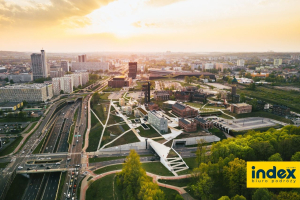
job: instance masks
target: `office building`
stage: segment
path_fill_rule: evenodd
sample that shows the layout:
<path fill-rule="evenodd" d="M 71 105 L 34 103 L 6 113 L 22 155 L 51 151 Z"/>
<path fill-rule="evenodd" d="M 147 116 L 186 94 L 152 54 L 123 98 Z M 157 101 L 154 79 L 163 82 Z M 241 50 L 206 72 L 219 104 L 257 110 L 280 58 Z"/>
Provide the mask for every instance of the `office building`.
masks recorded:
<path fill-rule="evenodd" d="M 172 107 L 172 113 L 173 113 L 179 116 L 180 117 L 184 118 L 185 117 L 196 117 L 198 114 L 198 110 L 192 108 L 186 105 L 176 102 Z"/>
<path fill-rule="evenodd" d="M 52 84 L 18 84 L 20 85 L 15 84 L 13 85 L 9 85 L 0 88 L 0 102 L 18 102 L 22 101 L 33 102 L 44 102 L 53 97 L 53 93 Z"/>
<path fill-rule="evenodd" d="M 33 81 L 33 74 L 31 73 L 21 73 L 23 74 L 13 75 L 8 75 L 7 77 L 9 81 L 12 80 L 13 80 L 14 83 L 26 82 L 30 82 Z"/>
<path fill-rule="evenodd" d="M 125 87 L 129 87 L 132 83 L 132 79 L 128 77 L 122 76 L 116 76 L 112 79 L 114 80 L 108 81 L 108 87 L 117 88 Z"/>
<path fill-rule="evenodd" d="M 86 54 L 82 55 L 78 55 L 78 62 L 87 62 Z"/>
<path fill-rule="evenodd" d="M 151 88 L 151 83 L 149 82 L 147 83 L 142 85 L 142 90 L 144 93 L 145 103 L 150 103 L 150 88 L 151 90 L 150 86 Z"/>
<path fill-rule="evenodd" d="M 237 66 L 240 67 L 244 67 L 245 65 L 245 60 L 241 59 L 239 60 L 237 60 Z"/>
<path fill-rule="evenodd" d="M 274 66 L 278 66 L 282 65 L 282 59 L 274 59 Z"/>
<path fill-rule="evenodd" d="M 132 77 L 130 78 L 134 79 L 136 78 L 137 70 L 137 62 L 129 62 L 129 68 L 128 77 Z"/>
<path fill-rule="evenodd" d="M 81 70 L 89 71 L 97 71 L 102 70 L 104 72 L 109 70 L 109 63 L 105 62 L 72 62 L 71 71 L 83 71 Z"/>
<path fill-rule="evenodd" d="M 64 72 L 66 72 L 70 71 L 70 68 L 69 61 L 65 60 L 62 60 L 61 63 L 61 67 Z"/>
<path fill-rule="evenodd" d="M 168 121 L 163 115 L 158 112 L 154 110 L 148 112 L 148 120 L 149 124 L 153 125 L 160 133 L 168 133 Z"/>
<path fill-rule="evenodd" d="M 235 104 L 231 104 L 230 111 L 237 114 L 247 113 L 251 113 L 252 111 L 252 105 L 251 105 L 244 103 L 239 103 Z"/>
<path fill-rule="evenodd" d="M 31 54 L 31 65 L 33 76 L 33 80 L 39 79 L 40 78 L 44 78 L 48 77 L 49 73 L 50 70 L 49 70 L 47 65 L 46 54 L 44 50 L 41 50 L 41 54 L 39 54 L 35 53 Z"/>

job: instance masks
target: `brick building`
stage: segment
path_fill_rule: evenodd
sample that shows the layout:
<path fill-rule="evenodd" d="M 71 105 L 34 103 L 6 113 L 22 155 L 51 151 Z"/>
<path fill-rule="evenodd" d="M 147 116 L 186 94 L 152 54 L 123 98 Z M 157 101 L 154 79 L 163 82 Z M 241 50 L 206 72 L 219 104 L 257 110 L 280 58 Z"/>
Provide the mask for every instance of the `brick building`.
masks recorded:
<path fill-rule="evenodd" d="M 196 117 L 198 114 L 198 110 L 196 110 L 186 105 L 176 102 L 172 107 L 172 112 L 181 117 Z"/>
<path fill-rule="evenodd" d="M 157 100 L 169 100 L 170 96 L 170 92 L 168 91 L 155 91 L 154 94 L 154 99 Z"/>
<path fill-rule="evenodd" d="M 158 105 L 152 102 L 151 101 L 148 105 L 148 109 L 151 111 L 152 110 L 159 110 L 159 109 Z"/>
<path fill-rule="evenodd" d="M 180 118 L 178 124 L 179 126 L 185 130 L 185 132 L 193 132 L 197 131 L 197 123 L 193 120 L 189 120 L 182 118 Z"/>
<path fill-rule="evenodd" d="M 174 95 L 176 100 L 182 101 L 187 102 L 185 101 L 189 101 L 191 100 L 191 96 L 189 92 L 181 91 L 176 91 Z"/>
<path fill-rule="evenodd" d="M 129 62 L 129 66 L 128 77 L 132 77 L 130 78 L 134 79 L 136 78 L 137 70 L 137 62 Z"/>
<path fill-rule="evenodd" d="M 237 114 L 247 113 L 251 113 L 252 111 L 252 105 L 251 105 L 244 103 L 240 103 L 236 104 L 231 104 L 230 111 Z"/>
<path fill-rule="evenodd" d="M 278 115 L 282 116 L 286 116 L 290 115 L 290 108 L 287 107 L 283 105 L 273 105 L 272 113 Z"/>
<path fill-rule="evenodd" d="M 132 81 L 132 79 L 124 76 L 117 76 L 112 79 L 114 80 L 108 81 L 108 87 L 117 88 L 125 87 L 129 87 L 131 85 Z"/>
<path fill-rule="evenodd" d="M 198 117 L 194 118 L 194 119 L 198 126 L 199 126 L 204 129 L 208 129 L 213 128 L 213 122 L 207 121 L 202 118 Z"/>

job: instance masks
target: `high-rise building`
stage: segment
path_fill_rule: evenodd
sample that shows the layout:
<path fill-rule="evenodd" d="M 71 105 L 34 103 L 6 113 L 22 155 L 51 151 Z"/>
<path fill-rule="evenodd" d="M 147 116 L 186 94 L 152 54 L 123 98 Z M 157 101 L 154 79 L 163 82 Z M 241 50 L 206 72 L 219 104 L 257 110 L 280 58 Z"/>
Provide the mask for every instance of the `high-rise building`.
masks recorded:
<path fill-rule="evenodd" d="M 78 62 L 86 62 L 87 61 L 86 56 L 86 54 L 82 55 L 78 55 Z"/>
<path fill-rule="evenodd" d="M 64 75 L 66 76 L 62 77 L 62 79 L 64 87 L 64 93 L 72 93 L 73 91 L 73 76 L 69 75 Z"/>
<path fill-rule="evenodd" d="M 240 67 L 244 67 L 245 63 L 245 60 L 241 59 L 239 60 L 237 60 L 237 66 Z"/>
<path fill-rule="evenodd" d="M 61 62 L 61 66 L 62 70 L 66 72 L 70 71 L 69 66 L 69 61 L 65 60 L 62 60 Z"/>
<path fill-rule="evenodd" d="M 49 71 L 48 66 L 47 68 L 46 54 L 44 50 L 41 50 L 41 54 L 39 54 L 35 53 L 31 54 L 31 64 L 33 76 L 33 80 L 39 79 L 40 78 L 44 78 L 48 77 Z"/>
<path fill-rule="evenodd" d="M 130 78 L 134 79 L 136 78 L 137 70 L 137 62 L 129 62 L 129 68 L 128 77 L 132 77 Z"/>
<path fill-rule="evenodd" d="M 142 91 L 144 92 L 145 102 L 146 103 L 150 103 L 150 89 L 151 83 L 149 82 L 147 83 L 142 85 Z"/>
<path fill-rule="evenodd" d="M 282 65 L 282 59 L 274 59 L 274 66 L 277 66 Z"/>

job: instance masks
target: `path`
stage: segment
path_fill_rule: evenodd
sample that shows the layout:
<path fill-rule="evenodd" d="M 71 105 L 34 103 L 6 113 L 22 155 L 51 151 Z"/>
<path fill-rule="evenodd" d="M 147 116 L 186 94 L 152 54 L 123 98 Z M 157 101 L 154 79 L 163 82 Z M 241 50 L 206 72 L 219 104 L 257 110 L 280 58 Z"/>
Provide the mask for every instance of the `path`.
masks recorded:
<path fill-rule="evenodd" d="M 96 114 L 92 109 L 90 109 L 91 111 L 97 119 L 101 124 L 103 127 L 104 125 L 103 124 Z"/>
<path fill-rule="evenodd" d="M 224 114 L 228 116 L 234 118 L 232 119 L 237 119 L 235 117 L 228 114 L 224 112 L 220 109 L 217 109 L 220 111 Z"/>
<path fill-rule="evenodd" d="M 106 128 L 107 124 L 109 120 L 110 115 L 111 105 L 113 104 L 111 99 L 109 107 L 108 114 L 105 125 L 104 124 L 103 128 L 99 142 L 97 149 L 98 151 L 100 148 L 102 139 Z"/>

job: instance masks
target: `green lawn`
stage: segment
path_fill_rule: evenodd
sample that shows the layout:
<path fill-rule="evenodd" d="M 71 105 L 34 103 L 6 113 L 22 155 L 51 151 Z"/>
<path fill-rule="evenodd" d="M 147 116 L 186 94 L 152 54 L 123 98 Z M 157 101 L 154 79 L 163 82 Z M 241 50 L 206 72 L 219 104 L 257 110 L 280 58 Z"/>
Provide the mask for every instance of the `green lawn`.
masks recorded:
<path fill-rule="evenodd" d="M 93 182 L 88 188 L 86 192 L 86 199 L 91 200 L 114 200 L 114 188 L 113 184 L 115 176 L 115 174 L 111 174 L 104 177 Z M 116 185 L 115 186 L 116 188 Z"/>
<path fill-rule="evenodd" d="M 65 183 L 65 179 L 67 174 L 67 172 L 62 172 L 61 175 L 60 179 L 59 188 L 57 195 L 57 196 L 59 199 L 62 195 L 63 188 Z"/>
<path fill-rule="evenodd" d="M 89 158 L 89 163 L 101 162 L 105 161 L 114 160 L 125 158 L 128 156 L 119 156 L 117 157 L 101 157 Z M 150 154 L 148 155 L 138 155 L 141 157 L 146 157 L 155 156 L 151 154 Z"/>
<path fill-rule="evenodd" d="M 8 155 L 8 154 L 12 153 L 22 140 L 23 138 L 24 137 L 20 136 L 18 137 L 8 146 L 0 152 L 0 156 Z"/>
<path fill-rule="evenodd" d="M 136 136 L 133 131 L 130 131 L 126 133 L 115 141 L 110 144 L 106 146 L 106 148 L 111 147 L 117 146 L 125 144 L 135 143 L 136 142 L 140 142 L 140 141 Z M 105 143 L 100 144 L 103 146 L 104 144 Z"/>
<path fill-rule="evenodd" d="M 184 187 L 188 185 L 191 181 L 191 178 L 184 178 L 186 179 L 171 180 L 165 180 L 161 179 L 157 180 L 161 183 L 162 183 L 175 186 L 180 187 Z"/>
<path fill-rule="evenodd" d="M 202 104 L 194 102 L 185 102 L 184 104 L 197 108 L 201 108 L 204 104 Z"/>
<path fill-rule="evenodd" d="M 4 168 L 10 163 L 8 162 L 3 162 L 5 163 L 0 163 L 0 168 Z"/>
<path fill-rule="evenodd" d="M 181 195 L 175 190 L 163 187 L 160 186 L 159 188 L 163 191 L 165 195 L 165 199 L 168 200 L 174 200 L 177 194 Z"/>
<path fill-rule="evenodd" d="M 105 100 L 107 100 L 109 95 L 111 94 L 109 93 L 104 93 L 100 94 L 100 99 Z"/>
<path fill-rule="evenodd" d="M 146 125 L 151 129 L 147 130 L 143 129 L 143 127 L 136 128 L 140 131 L 139 134 L 140 136 L 148 138 L 157 137 L 161 137 L 161 136 L 154 128 L 149 125 Z"/>
<path fill-rule="evenodd" d="M 22 118 L 17 118 L 11 117 L 13 118 L 2 118 L 1 117 L 0 122 L 22 122 L 33 121 L 37 121 L 41 118 L 38 117 L 32 118 L 24 118 L 26 117 Z"/>
<path fill-rule="evenodd" d="M 214 135 L 215 135 L 221 139 L 219 140 L 227 139 L 227 138 L 224 134 L 220 129 L 213 127 L 215 128 L 209 129 L 209 133 L 210 132 Z"/>
<path fill-rule="evenodd" d="M 98 146 L 101 135 L 103 128 L 101 124 L 100 123 L 95 126 L 93 127 L 92 128 L 89 134 L 89 145 L 87 149 L 87 152 L 96 151 Z"/>
<path fill-rule="evenodd" d="M 29 182 L 29 179 L 20 174 L 17 174 L 10 187 L 7 193 L 5 200 L 21 200 L 24 192 L 25 192 L 27 186 Z"/>
<path fill-rule="evenodd" d="M 196 162 L 196 158 L 195 157 L 192 157 L 188 158 L 183 158 L 183 159 L 186 163 L 188 165 L 189 169 L 181 171 L 176 174 L 180 175 L 189 174 L 193 171 L 194 168 L 198 167 Z"/>
<path fill-rule="evenodd" d="M 27 131 L 23 132 L 26 133 L 28 133 L 34 128 L 37 123 L 38 122 L 34 122 Z"/>
<path fill-rule="evenodd" d="M 142 167 L 148 172 L 163 176 L 173 176 L 173 174 L 159 162 L 149 162 L 145 163 L 142 163 Z M 117 170 L 121 170 L 123 166 L 121 165 L 123 164 L 115 164 L 117 165 L 112 165 L 104 167 L 94 171 L 95 174 L 101 174 L 110 171 Z"/>
<path fill-rule="evenodd" d="M 71 125 L 71 129 L 70 130 L 68 143 L 71 144 L 72 144 L 73 139 L 74 135 L 74 131 L 75 127 L 74 125 L 75 124 Z"/>

